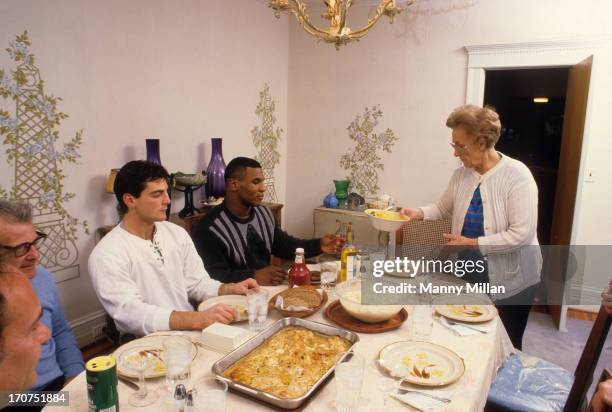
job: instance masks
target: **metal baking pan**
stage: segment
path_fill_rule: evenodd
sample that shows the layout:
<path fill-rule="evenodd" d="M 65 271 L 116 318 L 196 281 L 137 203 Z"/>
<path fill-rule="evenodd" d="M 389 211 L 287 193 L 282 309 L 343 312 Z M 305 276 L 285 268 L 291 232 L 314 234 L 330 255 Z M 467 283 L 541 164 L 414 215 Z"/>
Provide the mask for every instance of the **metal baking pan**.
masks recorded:
<path fill-rule="evenodd" d="M 293 317 L 287 317 L 277 321 L 272 325 L 245 343 L 216 362 L 212 367 L 213 373 L 228 384 L 229 388 L 257 399 L 271 404 L 284 409 L 294 409 L 300 407 L 318 388 L 334 370 L 333 366 L 301 397 L 288 399 L 279 397 L 269 393 L 238 382 L 230 378 L 223 376 L 223 372 L 230 366 L 264 343 L 264 341 L 283 328 L 290 326 L 299 326 L 325 335 L 334 336 L 338 336 L 351 342 L 351 349 L 359 340 L 358 335 L 354 333 L 334 326 Z"/>

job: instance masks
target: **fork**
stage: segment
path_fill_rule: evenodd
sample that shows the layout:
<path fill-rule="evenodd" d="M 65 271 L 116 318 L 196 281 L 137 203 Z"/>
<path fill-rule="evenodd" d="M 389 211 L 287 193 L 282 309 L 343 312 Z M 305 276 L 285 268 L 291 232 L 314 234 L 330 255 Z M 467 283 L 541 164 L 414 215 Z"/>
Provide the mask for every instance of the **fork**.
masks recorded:
<path fill-rule="evenodd" d="M 431 394 L 426 392 L 398 387 L 396 392 L 400 395 L 408 393 L 417 393 L 422 395 L 439 401 L 445 403 L 450 403 L 451 399 L 444 397 Z"/>
<path fill-rule="evenodd" d="M 445 322 L 449 325 L 453 325 L 453 326 L 457 325 L 468 328 L 469 329 L 480 332 L 480 333 L 484 334 L 489 333 L 486 331 L 463 323 L 459 323 L 455 321 L 445 318 L 439 318 L 444 322 Z"/>

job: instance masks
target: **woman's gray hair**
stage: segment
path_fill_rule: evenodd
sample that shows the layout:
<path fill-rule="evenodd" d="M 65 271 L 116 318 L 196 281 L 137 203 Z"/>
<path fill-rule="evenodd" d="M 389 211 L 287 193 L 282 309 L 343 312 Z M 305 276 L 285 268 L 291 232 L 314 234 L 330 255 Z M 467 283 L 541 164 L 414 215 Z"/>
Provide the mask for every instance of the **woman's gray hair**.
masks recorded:
<path fill-rule="evenodd" d="M 32 222 L 32 209 L 30 205 L 23 202 L 0 199 L 0 218 L 12 223 L 28 223 Z"/>
<path fill-rule="evenodd" d="M 499 139 L 501 130 L 501 124 L 498 113 L 491 106 L 480 107 L 473 105 L 464 105 L 454 109 L 447 119 L 446 126 L 452 129 L 460 127 L 464 128 L 466 132 L 474 137 L 487 148 L 493 147 Z"/>

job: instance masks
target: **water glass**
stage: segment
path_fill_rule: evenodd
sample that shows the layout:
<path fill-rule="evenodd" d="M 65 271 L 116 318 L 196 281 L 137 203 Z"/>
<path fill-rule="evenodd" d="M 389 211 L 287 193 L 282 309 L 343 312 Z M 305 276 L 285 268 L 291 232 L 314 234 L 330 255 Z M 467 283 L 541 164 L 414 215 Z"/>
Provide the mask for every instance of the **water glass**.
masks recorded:
<path fill-rule="evenodd" d="M 194 395 L 194 405 L 197 411 L 216 412 L 226 412 L 226 402 L 228 386 L 226 382 L 216 377 L 205 377 L 196 381 L 192 392 Z"/>
<path fill-rule="evenodd" d="M 189 338 L 182 336 L 172 336 L 163 340 L 164 352 L 164 358 L 166 366 L 166 382 L 170 393 L 174 393 L 175 388 L 178 384 L 182 384 L 186 387 L 189 387 L 190 377 L 190 369 L 193 356 L 193 344 Z"/>
<path fill-rule="evenodd" d="M 338 270 L 338 266 L 336 262 L 325 262 L 321 264 L 321 289 L 327 292 L 331 291 L 334 287 L 334 283 L 336 282 L 337 278 Z"/>
<path fill-rule="evenodd" d="M 336 396 L 336 410 L 339 412 L 356 412 L 359 410 L 365 365 L 365 361 L 362 356 L 353 353 L 348 359 L 343 362 L 339 363 L 335 366 Z"/>
<path fill-rule="evenodd" d="M 431 337 L 433 326 L 433 305 L 426 303 L 422 303 L 413 306 L 411 317 L 411 321 L 412 339 L 420 341 L 429 341 Z"/>
<path fill-rule="evenodd" d="M 260 331 L 264 329 L 267 318 L 268 310 L 268 301 L 269 293 L 266 289 L 260 288 L 258 290 L 250 289 L 247 292 L 247 304 L 249 328 L 254 331 Z"/>

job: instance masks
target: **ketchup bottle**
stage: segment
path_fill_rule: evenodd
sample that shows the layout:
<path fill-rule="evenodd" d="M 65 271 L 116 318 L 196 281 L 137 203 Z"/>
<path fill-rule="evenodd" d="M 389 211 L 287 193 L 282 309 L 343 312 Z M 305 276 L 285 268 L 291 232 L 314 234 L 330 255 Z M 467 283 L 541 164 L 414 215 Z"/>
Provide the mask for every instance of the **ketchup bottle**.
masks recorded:
<path fill-rule="evenodd" d="M 295 286 L 310 285 L 310 278 L 311 280 L 310 272 L 305 263 L 304 252 L 304 248 L 297 248 L 295 254 L 295 263 L 291 268 L 289 272 L 288 277 L 289 288 Z"/>

